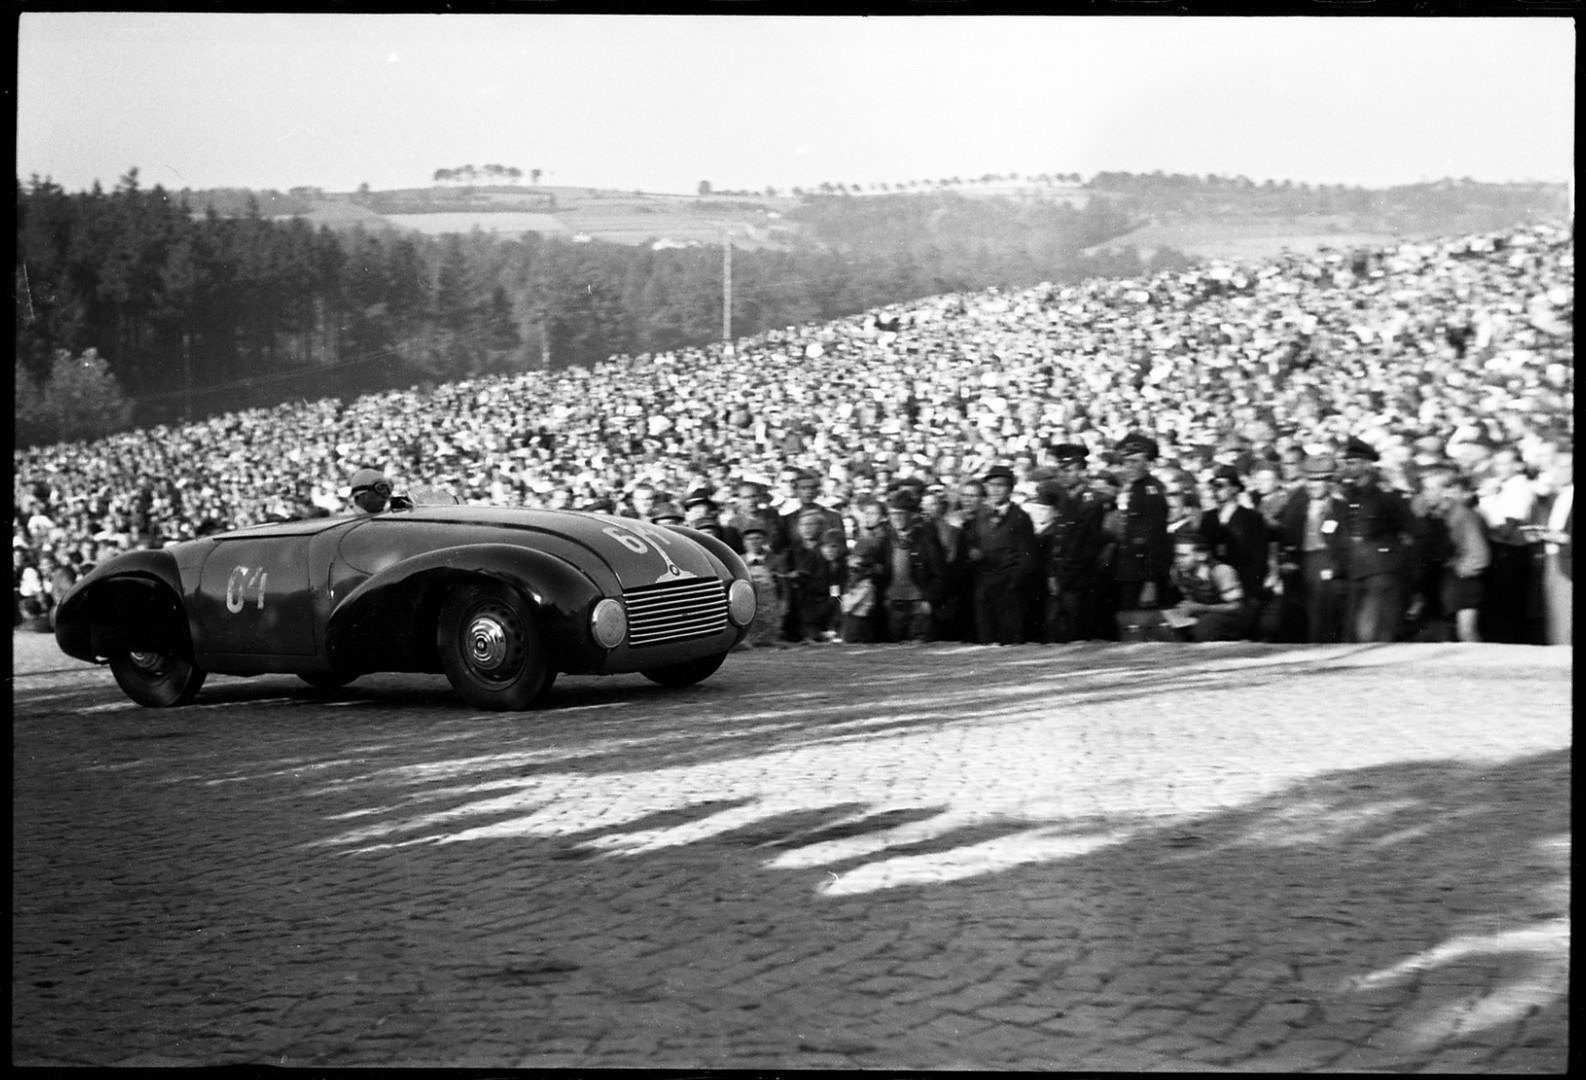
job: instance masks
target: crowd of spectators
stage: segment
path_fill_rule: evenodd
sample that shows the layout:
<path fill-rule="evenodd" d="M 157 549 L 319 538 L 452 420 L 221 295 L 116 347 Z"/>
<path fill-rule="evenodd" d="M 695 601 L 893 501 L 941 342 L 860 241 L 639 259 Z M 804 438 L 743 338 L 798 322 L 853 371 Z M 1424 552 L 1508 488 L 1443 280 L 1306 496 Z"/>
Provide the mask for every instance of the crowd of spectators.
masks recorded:
<path fill-rule="evenodd" d="M 347 512 L 350 476 L 373 467 L 399 492 L 420 484 L 448 487 L 465 502 L 674 517 L 718 531 L 748 555 L 769 610 L 753 637 L 762 643 L 930 638 L 990 642 L 1232 637 L 1296 642 L 1444 637 L 1516 642 L 1568 641 L 1573 425 L 1572 230 L 1535 223 L 1496 233 L 1364 250 L 1291 253 L 1261 264 L 1215 263 L 1147 278 L 939 296 L 706 348 L 614 359 L 598 367 L 485 378 L 342 400 L 307 401 L 14 453 L 14 621 L 45 629 L 53 602 L 89 567 L 117 552 L 268 521 Z"/>

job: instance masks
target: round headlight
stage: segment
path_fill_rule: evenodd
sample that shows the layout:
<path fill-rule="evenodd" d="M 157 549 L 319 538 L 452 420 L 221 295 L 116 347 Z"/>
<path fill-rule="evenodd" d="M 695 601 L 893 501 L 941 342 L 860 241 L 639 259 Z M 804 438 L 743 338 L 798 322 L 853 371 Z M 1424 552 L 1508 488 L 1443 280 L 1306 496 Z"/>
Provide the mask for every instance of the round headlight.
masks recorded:
<path fill-rule="evenodd" d="M 751 622 L 756 612 L 757 602 L 754 588 L 748 580 L 734 580 L 729 589 L 729 618 L 736 625 L 741 627 L 746 626 Z"/>
<path fill-rule="evenodd" d="M 591 615 L 591 633 L 595 642 L 602 648 L 611 649 L 622 643 L 627 633 L 628 623 L 626 612 L 621 602 L 615 599 L 607 598 L 596 604 Z"/>

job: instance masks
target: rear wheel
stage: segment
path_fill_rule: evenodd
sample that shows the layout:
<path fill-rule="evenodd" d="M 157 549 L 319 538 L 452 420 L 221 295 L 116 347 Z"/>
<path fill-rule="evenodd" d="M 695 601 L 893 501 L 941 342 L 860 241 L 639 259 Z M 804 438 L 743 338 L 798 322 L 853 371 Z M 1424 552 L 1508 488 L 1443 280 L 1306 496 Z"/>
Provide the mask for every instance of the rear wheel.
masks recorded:
<path fill-rule="evenodd" d="M 671 687 L 683 687 L 695 684 L 710 676 L 722 665 L 727 655 L 723 653 L 652 670 L 641 672 L 646 678 L 661 685 Z"/>
<path fill-rule="evenodd" d="M 454 588 L 445 598 L 440 612 L 437 637 L 441 666 L 458 695 L 474 706 L 492 710 L 519 710 L 527 708 L 547 690 L 554 680 L 530 606 L 515 589 L 498 582 L 479 582 Z"/>
<path fill-rule="evenodd" d="M 130 651 L 116 653 L 109 658 L 110 668 L 119 686 L 136 703 L 149 707 L 169 707 L 187 704 L 195 697 L 207 675 L 189 660 L 175 654 L 145 651 Z"/>

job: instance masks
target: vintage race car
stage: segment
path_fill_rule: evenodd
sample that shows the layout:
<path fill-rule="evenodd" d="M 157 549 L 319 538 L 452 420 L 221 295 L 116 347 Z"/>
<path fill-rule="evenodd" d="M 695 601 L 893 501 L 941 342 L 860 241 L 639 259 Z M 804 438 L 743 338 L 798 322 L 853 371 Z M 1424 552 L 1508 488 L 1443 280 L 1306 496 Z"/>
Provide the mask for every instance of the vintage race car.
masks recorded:
<path fill-rule="evenodd" d="M 745 634 L 755 612 L 755 596 L 743 562 L 726 544 L 694 530 L 599 514 L 457 505 L 449 495 L 433 495 L 376 515 L 310 519 L 241 529 L 160 549 L 126 552 L 95 568 L 71 589 L 59 605 L 55 632 L 60 649 L 78 659 L 108 663 L 122 691 L 139 704 L 160 708 L 192 702 L 209 672 L 233 675 L 292 673 L 316 687 L 333 688 L 372 672 L 444 672 L 461 698 L 483 709 L 524 709 L 542 697 L 560 672 L 599 675 L 637 672 L 665 686 L 687 686 L 710 676 Z"/>

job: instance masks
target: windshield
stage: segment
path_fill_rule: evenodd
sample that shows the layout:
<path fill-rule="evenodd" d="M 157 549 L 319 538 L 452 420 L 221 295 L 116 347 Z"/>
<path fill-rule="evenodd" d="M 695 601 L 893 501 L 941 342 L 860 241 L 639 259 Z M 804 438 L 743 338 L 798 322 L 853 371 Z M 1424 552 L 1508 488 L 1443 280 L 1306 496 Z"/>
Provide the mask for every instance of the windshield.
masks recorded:
<path fill-rule="evenodd" d="M 407 492 L 407 498 L 412 506 L 426 506 L 459 505 L 460 501 L 456 495 L 443 488 L 424 485 L 413 485 Z"/>

